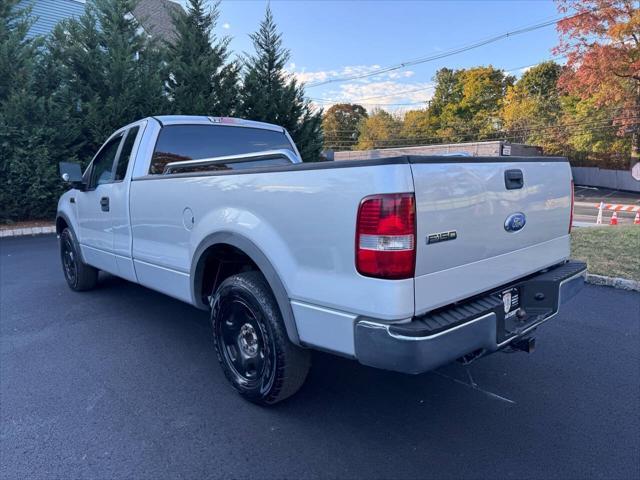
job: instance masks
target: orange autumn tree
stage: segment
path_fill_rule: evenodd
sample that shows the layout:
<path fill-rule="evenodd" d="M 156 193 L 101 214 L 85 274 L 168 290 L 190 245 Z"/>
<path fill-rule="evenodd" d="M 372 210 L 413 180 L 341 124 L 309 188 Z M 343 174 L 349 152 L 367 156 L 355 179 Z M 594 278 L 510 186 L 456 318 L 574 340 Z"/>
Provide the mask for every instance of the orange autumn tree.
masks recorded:
<path fill-rule="evenodd" d="M 611 115 L 611 125 L 617 127 L 617 134 L 622 137 L 631 137 L 631 159 L 633 165 L 640 160 L 640 0 L 556 0 L 560 12 L 570 15 L 559 22 L 557 28 L 560 34 L 560 42 L 554 53 L 566 55 L 568 68 L 564 69 L 559 81 L 559 87 L 569 94 L 592 104 L 597 109 L 607 109 Z"/>

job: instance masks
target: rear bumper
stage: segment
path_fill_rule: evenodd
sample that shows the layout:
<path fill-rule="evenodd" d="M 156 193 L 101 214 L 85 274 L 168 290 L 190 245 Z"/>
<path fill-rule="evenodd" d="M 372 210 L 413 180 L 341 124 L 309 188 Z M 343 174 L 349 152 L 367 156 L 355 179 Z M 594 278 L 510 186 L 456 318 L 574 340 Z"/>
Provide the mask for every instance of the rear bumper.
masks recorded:
<path fill-rule="evenodd" d="M 556 315 L 561 305 L 575 296 L 583 286 L 587 267 L 583 262 L 569 261 L 485 294 L 413 319 L 405 324 L 391 324 L 363 318 L 355 324 L 355 351 L 357 359 L 363 364 L 384 369 L 415 374 L 428 371 L 470 354 L 478 356 L 492 353 L 529 334 L 540 325 Z M 520 298 L 520 307 L 518 314 L 507 317 L 500 293 L 513 287 L 518 290 Z"/>

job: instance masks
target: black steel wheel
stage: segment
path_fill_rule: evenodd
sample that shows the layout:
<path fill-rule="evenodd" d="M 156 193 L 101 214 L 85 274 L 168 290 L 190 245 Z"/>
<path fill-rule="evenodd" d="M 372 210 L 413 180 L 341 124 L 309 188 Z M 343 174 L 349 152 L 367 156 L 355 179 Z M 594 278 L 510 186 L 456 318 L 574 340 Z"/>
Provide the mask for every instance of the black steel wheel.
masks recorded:
<path fill-rule="evenodd" d="M 271 404 L 276 403 L 292 395 L 300 388 L 304 381 L 309 368 L 309 352 L 292 344 L 288 338 L 277 303 L 263 276 L 258 272 L 246 272 L 227 278 L 218 288 L 212 300 L 212 325 L 217 356 L 225 375 L 234 388 L 246 399 L 259 404 Z"/>
<path fill-rule="evenodd" d="M 251 305 L 236 292 L 232 292 L 227 299 L 221 303 L 219 314 L 222 320 L 217 323 L 219 348 L 234 377 L 234 382 L 247 388 L 257 388 L 261 391 L 267 391 L 273 380 L 273 347 L 272 342 L 258 320 L 261 314 L 259 310 L 255 305 Z"/>
<path fill-rule="evenodd" d="M 84 291 L 94 288 L 97 282 L 98 274 L 98 270 L 91 266 L 84 263 L 79 255 L 76 241 L 71 229 L 65 228 L 60 236 L 60 253 L 64 276 L 70 288 L 76 291 Z"/>
<path fill-rule="evenodd" d="M 70 285 L 75 285 L 77 281 L 77 269 L 75 249 L 72 244 L 71 236 L 67 235 L 61 238 L 61 256 L 65 277 L 67 281 Z"/>

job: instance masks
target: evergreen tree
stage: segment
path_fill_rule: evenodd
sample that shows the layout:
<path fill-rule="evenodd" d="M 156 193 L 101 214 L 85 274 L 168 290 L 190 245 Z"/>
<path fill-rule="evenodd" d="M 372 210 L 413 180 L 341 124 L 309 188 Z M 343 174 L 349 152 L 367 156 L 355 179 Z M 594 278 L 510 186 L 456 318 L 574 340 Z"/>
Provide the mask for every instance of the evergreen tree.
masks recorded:
<path fill-rule="evenodd" d="M 172 105 L 172 109 L 176 114 L 195 115 L 229 116 L 235 112 L 238 93 L 238 80 L 239 68 L 235 62 L 228 63 L 230 53 L 228 47 L 230 39 L 226 37 L 219 40 L 213 32 L 219 17 L 219 2 L 215 3 L 209 11 L 205 10 L 204 0 L 189 0 L 187 13 L 180 11 L 173 15 L 173 21 L 176 31 L 176 39 L 167 45 L 168 57 L 169 80 L 167 86 Z"/>
<path fill-rule="evenodd" d="M 75 116 L 82 127 L 86 141 L 80 153 L 82 161 L 89 160 L 108 136 L 116 129 L 128 123 L 147 116 L 165 113 L 168 108 L 164 88 L 164 65 L 162 52 L 157 44 L 144 33 L 136 19 L 130 14 L 134 5 L 133 0 L 90 0 L 83 15 L 77 19 L 65 20 L 53 30 L 51 46 L 51 57 L 59 63 L 63 72 L 61 86 L 72 94 L 72 102 L 76 108 Z"/>
<path fill-rule="evenodd" d="M 17 0 L 11 0 L 0 4 L 0 221 L 46 218 L 51 218 L 55 215 L 56 201 L 62 190 L 62 184 L 59 180 L 57 164 L 62 160 L 73 160 L 74 154 L 70 139 L 75 139 L 77 133 L 69 121 L 69 108 L 67 104 L 60 104 L 58 98 L 50 92 L 46 84 L 42 80 L 45 73 L 43 56 L 39 48 L 43 43 L 40 37 L 31 38 L 27 36 L 31 23 L 28 9 L 20 8 Z"/>
<path fill-rule="evenodd" d="M 285 66 L 290 56 L 289 51 L 282 46 L 282 35 L 278 32 L 269 6 L 264 19 L 261 23 L 258 31 L 250 36 L 253 42 L 255 53 L 245 57 L 243 83 L 240 94 L 241 104 L 239 112 L 242 117 L 276 124 L 286 128 L 294 139 L 304 161 L 319 161 L 323 142 L 322 135 L 321 111 L 314 112 L 309 103 L 304 97 L 304 88 L 286 73 Z"/>
<path fill-rule="evenodd" d="M 18 8 L 19 0 L 3 0 L 0 4 L 0 101 L 5 100 L 15 88 L 24 88 L 30 78 L 34 59 L 41 39 L 29 39 L 27 34 L 34 20 L 30 17 L 30 8 Z"/>

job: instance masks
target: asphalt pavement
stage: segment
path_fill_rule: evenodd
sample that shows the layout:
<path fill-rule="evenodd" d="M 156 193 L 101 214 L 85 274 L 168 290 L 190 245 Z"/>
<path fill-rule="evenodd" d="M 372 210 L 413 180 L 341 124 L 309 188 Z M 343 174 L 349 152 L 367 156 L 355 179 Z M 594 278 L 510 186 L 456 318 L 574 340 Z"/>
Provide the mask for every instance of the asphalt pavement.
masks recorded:
<path fill-rule="evenodd" d="M 589 285 L 558 316 L 540 329 L 536 353 L 496 354 L 466 367 L 454 364 L 421 376 L 409 376 L 364 367 L 353 361 L 317 352 L 306 385 L 295 397 L 270 409 L 243 402 L 231 389 L 217 365 L 206 314 L 176 300 L 110 276 L 103 276 L 98 289 L 76 294 L 67 288 L 60 268 L 55 237 L 0 239 L 0 479 L 226 478 L 498 478 L 619 479 L 640 477 L 640 294 Z"/>

